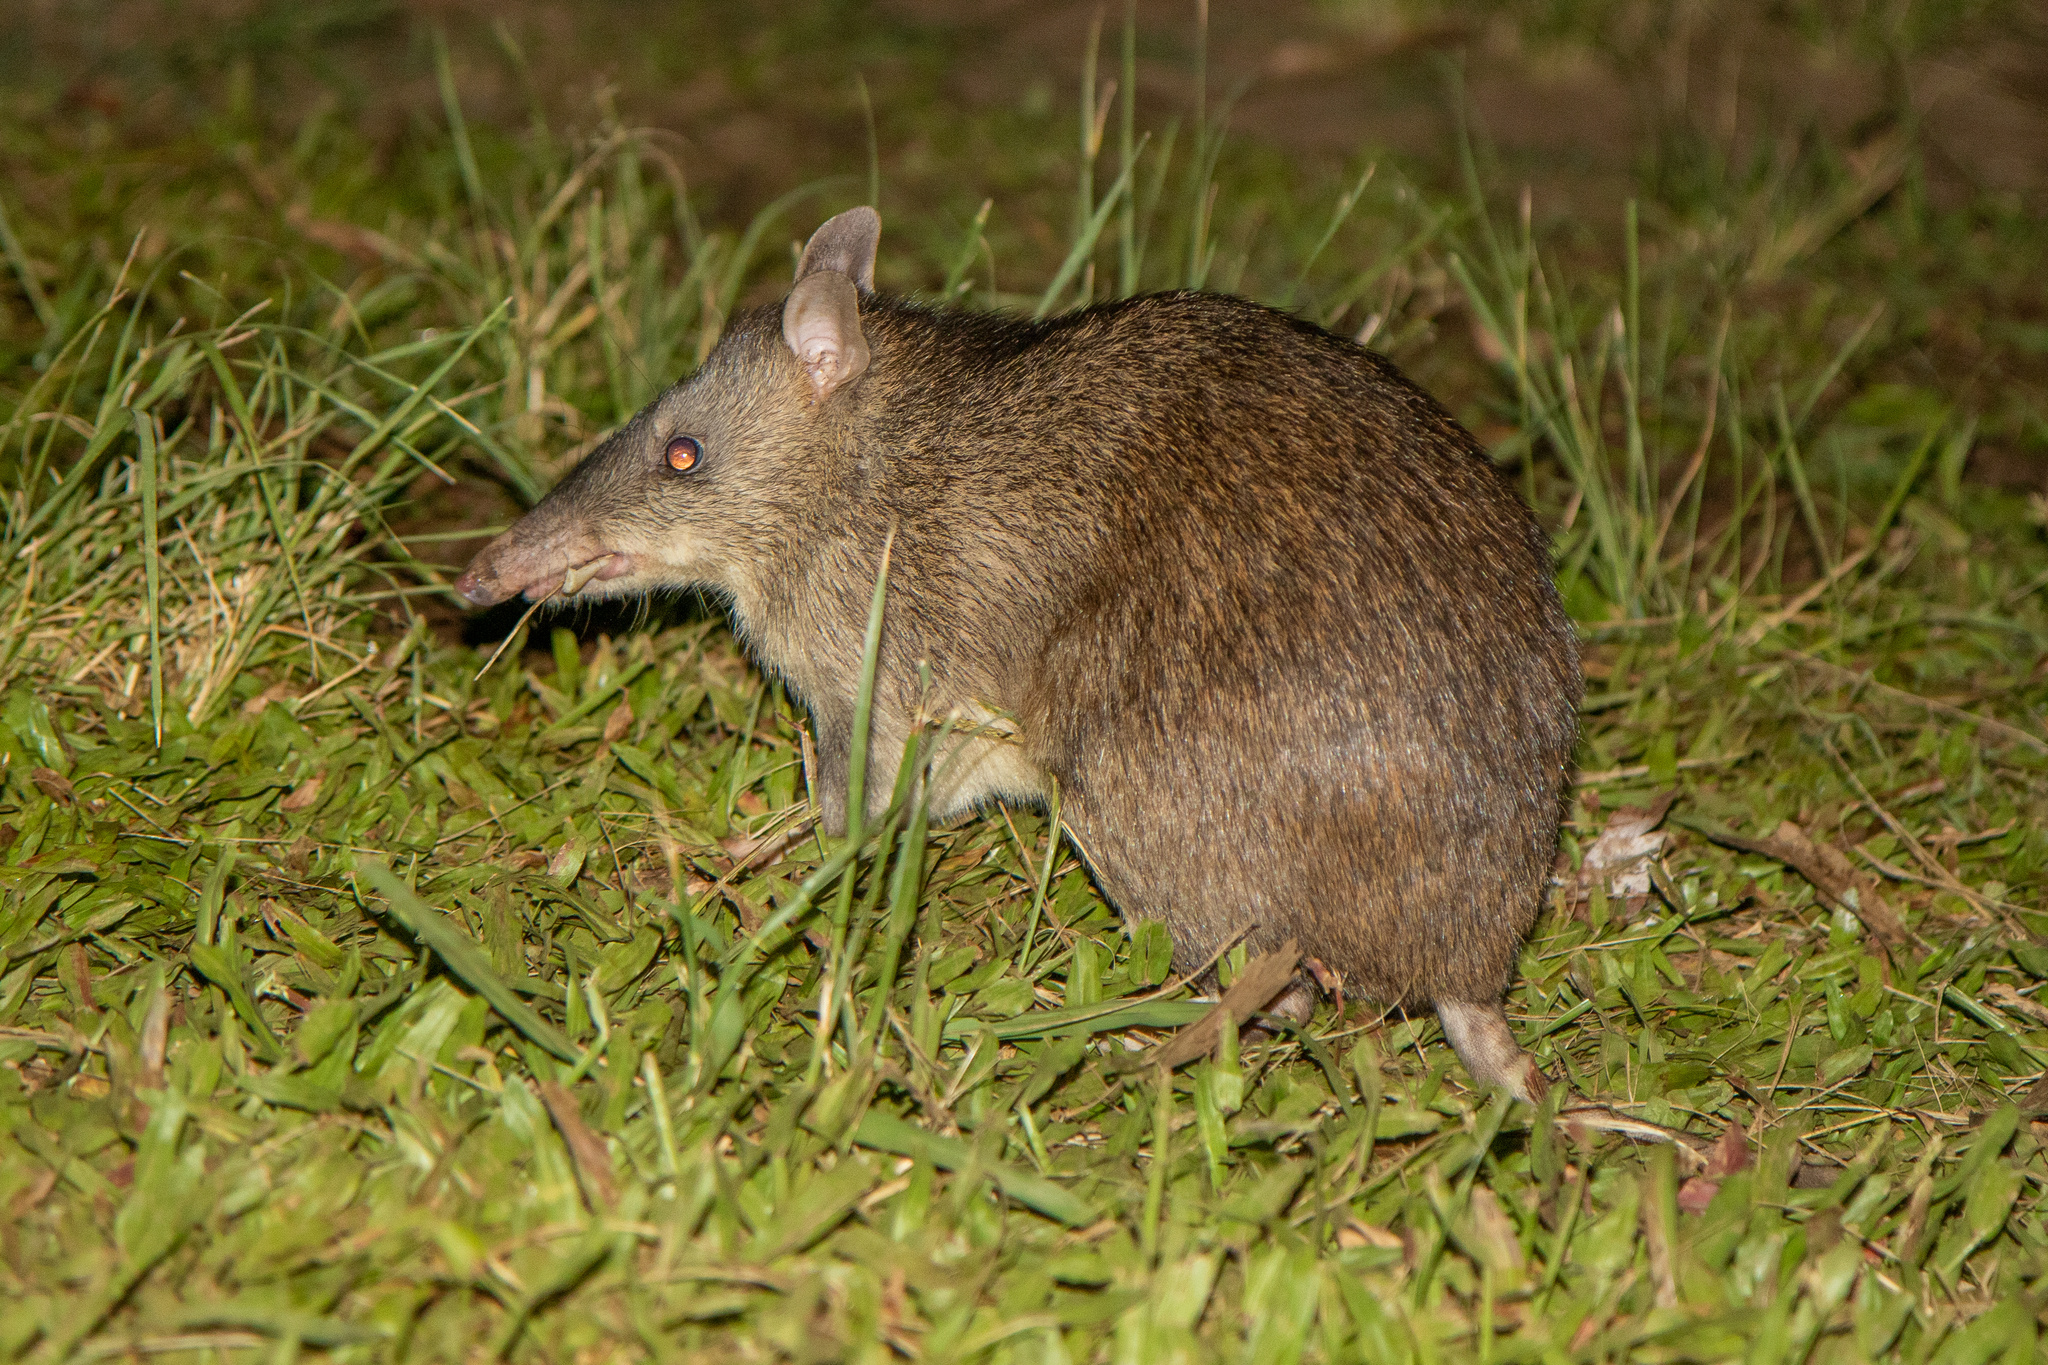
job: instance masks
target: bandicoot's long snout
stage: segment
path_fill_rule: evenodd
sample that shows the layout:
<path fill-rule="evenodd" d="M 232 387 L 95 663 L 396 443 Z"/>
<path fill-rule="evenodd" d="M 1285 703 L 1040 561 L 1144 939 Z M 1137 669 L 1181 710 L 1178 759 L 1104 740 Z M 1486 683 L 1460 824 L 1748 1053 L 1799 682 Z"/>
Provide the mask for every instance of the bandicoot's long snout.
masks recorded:
<path fill-rule="evenodd" d="M 573 593 L 592 577 L 608 580 L 631 572 L 631 556 L 607 548 L 581 520 L 566 521 L 541 508 L 526 517 L 490 543 L 476 555 L 454 585 L 456 591 L 476 606 L 493 606 L 520 594 L 535 601 L 556 591 Z"/>

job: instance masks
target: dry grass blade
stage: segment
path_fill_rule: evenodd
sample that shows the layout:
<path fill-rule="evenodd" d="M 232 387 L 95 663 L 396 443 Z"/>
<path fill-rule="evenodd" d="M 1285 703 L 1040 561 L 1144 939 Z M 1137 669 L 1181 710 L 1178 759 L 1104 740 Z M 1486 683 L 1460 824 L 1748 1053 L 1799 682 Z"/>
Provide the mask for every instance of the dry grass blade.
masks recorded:
<path fill-rule="evenodd" d="M 1244 1026 L 1294 980 L 1301 953 L 1291 938 L 1274 951 L 1263 954 L 1248 964 L 1209 1013 L 1145 1054 L 1143 1065 L 1171 1071 L 1213 1050 L 1221 1037 L 1225 1016 Z"/>
<path fill-rule="evenodd" d="M 536 1086 L 540 1098 L 569 1151 L 585 1198 L 592 1213 L 603 1214 L 613 1209 L 618 1197 L 610 1153 L 603 1142 L 588 1126 L 573 1095 L 558 1082 L 542 1078 Z"/>
<path fill-rule="evenodd" d="M 1875 540 L 1862 549 L 1845 558 L 1825 575 L 1801 591 L 1782 607 L 1757 619 L 1742 635 L 1741 642 L 1744 647 L 1755 647 L 1773 631 L 1792 621 L 1839 582 L 1859 568 L 1878 549 Z"/>

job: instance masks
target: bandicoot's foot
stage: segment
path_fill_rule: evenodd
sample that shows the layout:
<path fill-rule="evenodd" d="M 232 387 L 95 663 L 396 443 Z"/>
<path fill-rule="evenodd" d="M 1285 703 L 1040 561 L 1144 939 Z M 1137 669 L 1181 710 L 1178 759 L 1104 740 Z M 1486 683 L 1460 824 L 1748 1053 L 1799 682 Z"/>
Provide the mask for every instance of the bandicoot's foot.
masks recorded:
<path fill-rule="evenodd" d="M 1484 1087 L 1497 1086 L 1533 1105 L 1543 1101 L 1554 1085 L 1531 1056 L 1514 1038 L 1500 1004 L 1440 1001 L 1435 1004 L 1446 1036 L 1475 1081 Z M 1609 1106 L 1576 1098 L 1566 1091 L 1555 1119 L 1561 1126 L 1609 1132 L 1636 1140 L 1667 1143 L 1677 1148 L 1693 1169 L 1704 1167 L 1705 1155 L 1700 1141 L 1681 1131 L 1621 1114 Z"/>
<path fill-rule="evenodd" d="M 1497 1086 L 1529 1104 L 1540 1103 L 1552 1084 L 1533 1058 L 1515 1039 L 1500 1004 L 1438 1000 L 1436 1007 L 1445 1035 L 1475 1081 L 1483 1087 Z"/>

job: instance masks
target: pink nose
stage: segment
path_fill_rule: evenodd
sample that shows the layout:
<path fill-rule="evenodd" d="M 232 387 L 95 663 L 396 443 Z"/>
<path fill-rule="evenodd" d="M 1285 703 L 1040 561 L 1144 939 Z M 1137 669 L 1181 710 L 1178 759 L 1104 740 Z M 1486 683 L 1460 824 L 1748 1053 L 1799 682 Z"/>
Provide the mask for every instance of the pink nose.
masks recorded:
<path fill-rule="evenodd" d="M 495 573 L 486 577 L 478 563 L 473 562 L 453 584 L 456 592 L 473 604 L 479 606 L 493 606 L 513 594 L 500 590 Z"/>

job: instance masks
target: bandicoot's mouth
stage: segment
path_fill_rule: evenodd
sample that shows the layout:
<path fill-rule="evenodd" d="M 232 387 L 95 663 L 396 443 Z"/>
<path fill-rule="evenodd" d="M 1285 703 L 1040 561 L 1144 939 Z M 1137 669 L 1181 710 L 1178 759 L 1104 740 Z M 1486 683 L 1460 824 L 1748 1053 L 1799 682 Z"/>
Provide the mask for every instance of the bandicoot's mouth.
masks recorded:
<path fill-rule="evenodd" d="M 454 585 L 456 591 L 476 606 L 494 606 L 518 595 L 535 602 L 554 596 L 574 596 L 593 581 L 615 579 L 629 574 L 634 566 L 631 556 L 620 552 L 606 552 L 584 562 L 560 568 L 550 566 L 540 572 L 516 577 L 501 573 L 489 562 L 487 551 L 463 573 Z"/>

